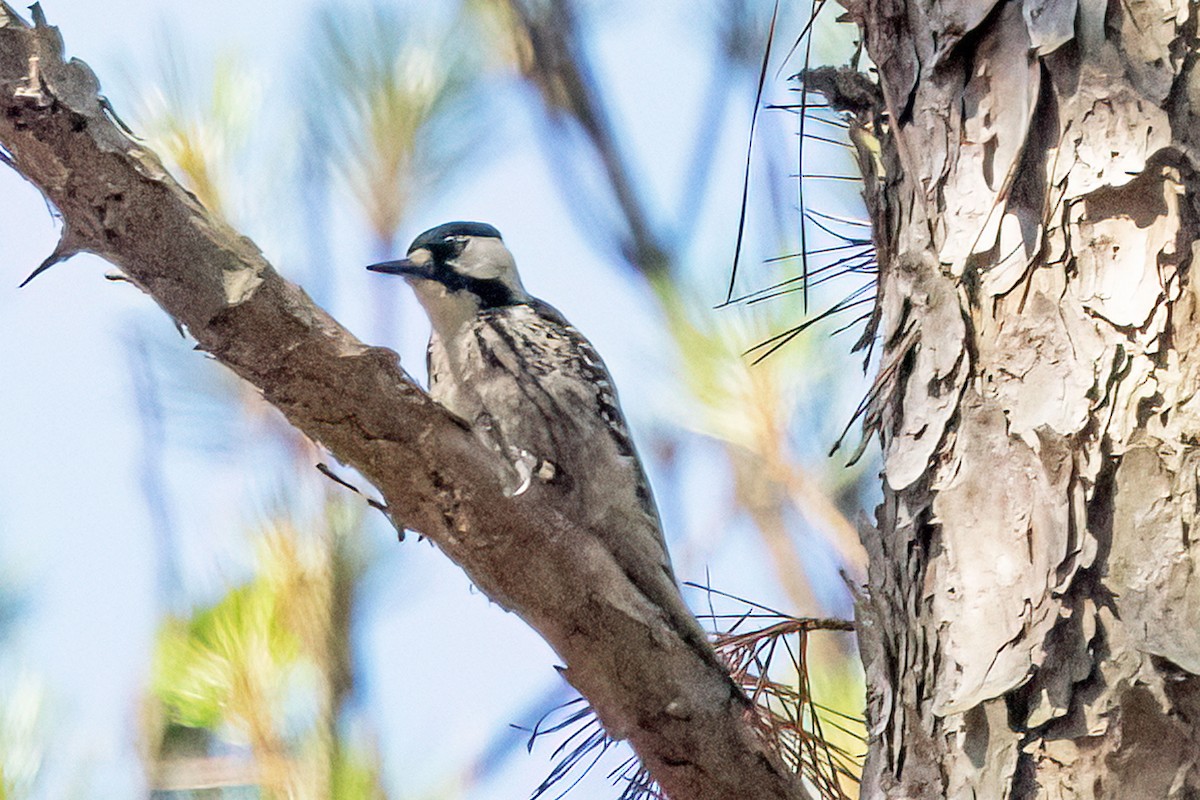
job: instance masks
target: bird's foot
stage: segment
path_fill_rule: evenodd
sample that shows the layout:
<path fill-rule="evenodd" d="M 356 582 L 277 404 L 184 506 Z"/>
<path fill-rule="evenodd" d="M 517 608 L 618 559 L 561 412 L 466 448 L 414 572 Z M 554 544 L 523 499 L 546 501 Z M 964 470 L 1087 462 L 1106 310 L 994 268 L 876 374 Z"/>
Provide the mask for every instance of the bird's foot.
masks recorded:
<path fill-rule="evenodd" d="M 540 458 L 525 450 L 510 446 L 509 453 L 519 481 L 517 487 L 508 495 L 515 497 L 520 496 L 526 492 L 532 484 L 534 477 L 543 482 L 549 482 L 557 475 L 557 467 L 551 462 Z"/>

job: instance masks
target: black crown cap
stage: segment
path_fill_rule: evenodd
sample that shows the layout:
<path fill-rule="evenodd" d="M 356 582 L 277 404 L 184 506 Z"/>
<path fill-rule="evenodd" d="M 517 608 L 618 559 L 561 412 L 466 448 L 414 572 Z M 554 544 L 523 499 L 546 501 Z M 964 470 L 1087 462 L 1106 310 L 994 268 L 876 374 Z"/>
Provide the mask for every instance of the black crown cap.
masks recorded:
<path fill-rule="evenodd" d="M 487 223 L 468 221 L 453 221 L 432 228 L 422 233 L 413 241 L 408 250 L 409 253 L 419 248 L 430 248 L 431 244 L 435 248 L 443 242 L 446 238 L 454 236 L 463 236 L 486 237 L 501 239 L 501 235 L 497 228 Z"/>

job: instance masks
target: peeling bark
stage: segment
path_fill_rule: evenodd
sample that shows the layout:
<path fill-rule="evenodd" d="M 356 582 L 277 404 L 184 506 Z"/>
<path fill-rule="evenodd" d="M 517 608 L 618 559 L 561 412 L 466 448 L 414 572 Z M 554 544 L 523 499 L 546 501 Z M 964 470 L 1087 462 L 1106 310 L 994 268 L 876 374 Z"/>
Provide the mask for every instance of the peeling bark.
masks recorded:
<path fill-rule="evenodd" d="M 894 798 L 1189 798 L 1200 796 L 1200 547 L 1192 533 L 1200 481 L 1197 288 L 1189 274 L 1200 236 L 1200 182 L 1197 171 L 1197 5 L 1169 0 L 1111 3 L 1094 0 L 1033 0 L 978 3 L 961 0 L 844 0 L 878 69 L 880 98 L 874 109 L 855 111 L 855 134 L 880 261 L 879 324 L 885 347 L 866 422 L 883 440 L 886 481 L 876 529 L 863 536 L 870 553 L 869 589 L 860 606 L 860 636 L 868 676 L 870 745 L 862 796 Z"/>
<path fill-rule="evenodd" d="M 362 344 L 269 266 L 254 244 L 211 215 L 168 175 L 155 155 L 123 133 L 99 98 L 96 76 L 79 60 L 64 61 L 62 38 L 35 7 L 33 28 L 0 1 L 0 156 L 40 189 L 63 215 L 63 241 L 43 268 L 83 250 L 109 259 L 192 334 L 200 347 L 254 385 L 297 427 L 364 475 L 382 492 L 395 524 L 427 534 L 494 601 L 515 612 L 541 633 L 566 663 L 564 674 L 587 698 L 612 736 L 629 740 L 657 782 L 677 800 L 722 800 L 729 797 L 798 798 L 808 796 L 756 733 L 749 703 L 728 677 L 678 637 L 626 577 L 575 508 L 559 507 L 536 484 L 519 498 L 504 497 L 495 456 L 410 380 L 392 351 Z"/>

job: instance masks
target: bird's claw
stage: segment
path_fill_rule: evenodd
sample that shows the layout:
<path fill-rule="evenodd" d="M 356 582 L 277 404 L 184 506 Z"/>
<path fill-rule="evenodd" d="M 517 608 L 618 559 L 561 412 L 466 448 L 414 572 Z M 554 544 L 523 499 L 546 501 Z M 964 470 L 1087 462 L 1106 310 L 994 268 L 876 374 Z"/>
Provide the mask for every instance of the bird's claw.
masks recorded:
<path fill-rule="evenodd" d="M 539 458 L 528 451 L 510 446 L 509 450 L 513 465 L 519 479 L 518 485 L 509 496 L 515 497 L 523 495 L 530 488 L 535 477 L 544 483 L 551 480 L 557 475 L 557 469 L 552 462 Z"/>

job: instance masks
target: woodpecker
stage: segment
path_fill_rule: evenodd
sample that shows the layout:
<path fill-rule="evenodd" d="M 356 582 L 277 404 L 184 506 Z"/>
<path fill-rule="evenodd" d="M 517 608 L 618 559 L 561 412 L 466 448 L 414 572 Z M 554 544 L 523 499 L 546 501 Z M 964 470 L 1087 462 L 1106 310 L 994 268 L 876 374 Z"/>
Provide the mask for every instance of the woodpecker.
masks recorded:
<path fill-rule="evenodd" d="M 436 226 L 415 238 L 404 259 L 371 265 L 368 270 L 405 277 L 430 319 L 432 330 L 427 352 L 430 393 L 433 399 L 465 421 L 484 444 L 500 453 L 511 468 L 506 478 L 508 495 L 519 498 L 536 481 L 556 487 L 584 518 L 637 589 L 659 609 L 670 626 L 710 661 L 719 664 L 704 632 L 684 602 L 674 576 L 653 496 L 627 427 L 610 374 L 590 342 L 553 307 L 529 294 L 523 286 L 513 257 L 495 227 L 485 223 L 459 221 Z"/>

